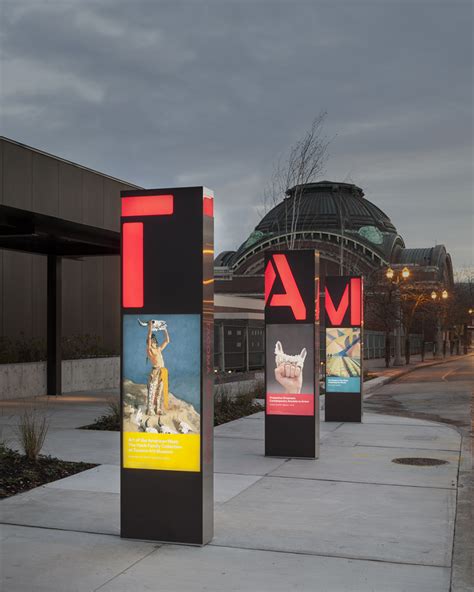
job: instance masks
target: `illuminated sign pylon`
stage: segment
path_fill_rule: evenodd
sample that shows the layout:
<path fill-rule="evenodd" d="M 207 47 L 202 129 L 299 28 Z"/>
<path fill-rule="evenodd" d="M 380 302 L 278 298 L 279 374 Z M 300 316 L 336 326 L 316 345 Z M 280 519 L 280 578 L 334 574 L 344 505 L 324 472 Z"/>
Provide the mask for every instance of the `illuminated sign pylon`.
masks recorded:
<path fill-rule="evenodd" d="M 122 266 L 121 335 L 121 535 L 125 538 L 200 545 L 208 543 L 213 537 L 213 427 L 214 423 L 213 366 L 214 307 L 213 242 L 213 192 L 204 187 L 176 188 L 125 191 L 121 193 L 121 259 Z M 157 511 L 157 500 L 161 500 L 165 511 Z"/>
<path fill-rule="evenodd" d="M 319 256 L 314 250 L 266 252 L 265 257 L 265 313 L 266 343 L 265 378 L 266 392 L 265 419 L 265 455 L 270 456 L 289 456 L 304 458 L 317 458 L 319 454 L 319 355 L 318 272 Z"/>
<path fill-rule="evenodd" d="M 341 276 L 326 276 L 325 281 L 326 360 L 326 378 L 325 417 L 326 421 L 345 421 L 360 422 L 362 417 L 363 357 L 363 285 L 361 277 Z"/>

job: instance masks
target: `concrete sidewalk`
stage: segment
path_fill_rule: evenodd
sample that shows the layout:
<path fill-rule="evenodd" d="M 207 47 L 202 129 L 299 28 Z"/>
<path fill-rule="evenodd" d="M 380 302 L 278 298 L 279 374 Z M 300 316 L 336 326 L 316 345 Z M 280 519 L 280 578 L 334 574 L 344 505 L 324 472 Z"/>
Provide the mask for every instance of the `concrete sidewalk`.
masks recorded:
<path fill-rule="evenodd" d="M 118 433 L 75 430 L 72 416 L 64 409 L 55 409 L 45 451 L 63 459 L 96 462 L 102 466 L 2 501 L 1 547 L 3 590 L 11 592 L 42 591 L 46 592 L 193 591 L 368 591 L 449 591 L 450 581 L 460 437 L 454 429 L 431 422 L 366 413 L 363 424 L 322 423 L 321 458 L 317 462 L 263 457 L 263 412 L 215 428 L 215 536 L 211 544 L 202 548 L 123 540 L 119 538 L 119 465 Z M 448 463 L 437 467 L 406 466 L 392 463 L 392 458 L 418 456 L 442 459 Z M 12 417 L 1 418 L 7 433 L 12 429 Z M 166 508 L 166 500 L 157 500 L 157 507 Z M 93 410 L 82 413 L 81 421 Z"/>

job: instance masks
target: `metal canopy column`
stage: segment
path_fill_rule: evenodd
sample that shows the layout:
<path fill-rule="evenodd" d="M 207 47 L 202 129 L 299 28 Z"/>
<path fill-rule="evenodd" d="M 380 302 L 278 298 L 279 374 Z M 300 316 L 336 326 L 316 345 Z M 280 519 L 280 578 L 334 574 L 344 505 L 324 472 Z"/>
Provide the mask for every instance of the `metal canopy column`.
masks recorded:
<path fill-rule="evenodd" d="M 48 254 L 47 257 L 47 395 L 62 395 L 61 366 L 62 306 L 62 257 L 52 254 Z"/>

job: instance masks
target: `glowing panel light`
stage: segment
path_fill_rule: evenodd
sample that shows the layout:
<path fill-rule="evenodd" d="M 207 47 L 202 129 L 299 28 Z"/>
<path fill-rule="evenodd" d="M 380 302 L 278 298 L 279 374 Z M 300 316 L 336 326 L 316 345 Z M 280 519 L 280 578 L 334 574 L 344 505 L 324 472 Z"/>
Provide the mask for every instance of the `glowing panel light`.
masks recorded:
<path fill-rule="evenodd" d="M 143 223 L 131 223 L 124 223 L 122 229 L 122 278 L 123 308 L 141 308 L 144 304 L 143 258 Z"/>
<path fill-rule="evenodd" d="M 203 211 L 204 215 L 211 217 L 215 216 L 214 215 L 213 200 L 213 198 L 208 196 L 204 196 L 203 201 Z"/>
<path fill-rule="evenodd" d="M 265 303 L 267 303 L 268 299 L 276 277 L 276 273 L 272 264 L 271 261 L 269 261 L 265 270 L 264 276 L 265 296 Z"/>
<path fill-rule="evenodd" d="M 326 311 L 328 315 L 332 325 L 339 326 L 342 322 L 344 318 L 346 312 L 349 306 L 349 283 L 345 287 L 343 295 L 337 308 L 334 304 L 329 291 L 327 287 L 325 289 L 325 299 Z"/>
<path fill-rule="evenodd" d="M 362 288 L 361 278 L 351 278 L 351 325 L 361 325 L 362 321 Z"/>
<path fill-rule="evenodd" d="M 174 206 L 173 199 L 173 195 L 149 195 L 145 196 L 140 196 L 122 197 L 122 217 L 137 216 L 145 216 L 168 215 L 173 214 Z"/>
<path fill-rule="evenodd" d="M 274 294 L 270 302 L 270 306 L 286 306 L 291 307 L 295 320 L 304 320 L 306 317 L 306 308 L 295 280 L 287 259 L 284 254 L 274 254 L 273 258 L 283 286 L 286 291 L 284 294 Z M 267 276 L 267 269 L 265 272 L 265 292 L 267 300 L 271 291 L 273 282 L 276 276 L 275 272 L 269 271 Z"/>

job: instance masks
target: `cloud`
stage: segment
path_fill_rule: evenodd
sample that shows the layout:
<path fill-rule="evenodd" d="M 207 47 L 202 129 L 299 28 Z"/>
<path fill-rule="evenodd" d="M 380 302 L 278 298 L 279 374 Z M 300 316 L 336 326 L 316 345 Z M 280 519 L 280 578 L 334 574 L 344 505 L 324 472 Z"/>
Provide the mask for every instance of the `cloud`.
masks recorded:
<path fill-rule="evenodd" d="M 331 147 L 326 177 L 342 180 L 349 175 L 394 221 L 408 245 L 430 246 L 435 239 L 446 244 L 458 266 L 470 262 L 472 247 L 472 3 L 463 1 L 417 2 L 390 1 L 276 2 L 109 0 L 4 0 L 2 39 L 2 125 L 4 135 L 146 187 L 204 183 L 216 191 L 216 250 L 237 248 L 258 221 L 263 190 L 276 158 L 304 133 L 314 116 L 323 109 L 328 110 L 327 134 L 337 136 Z"/>

